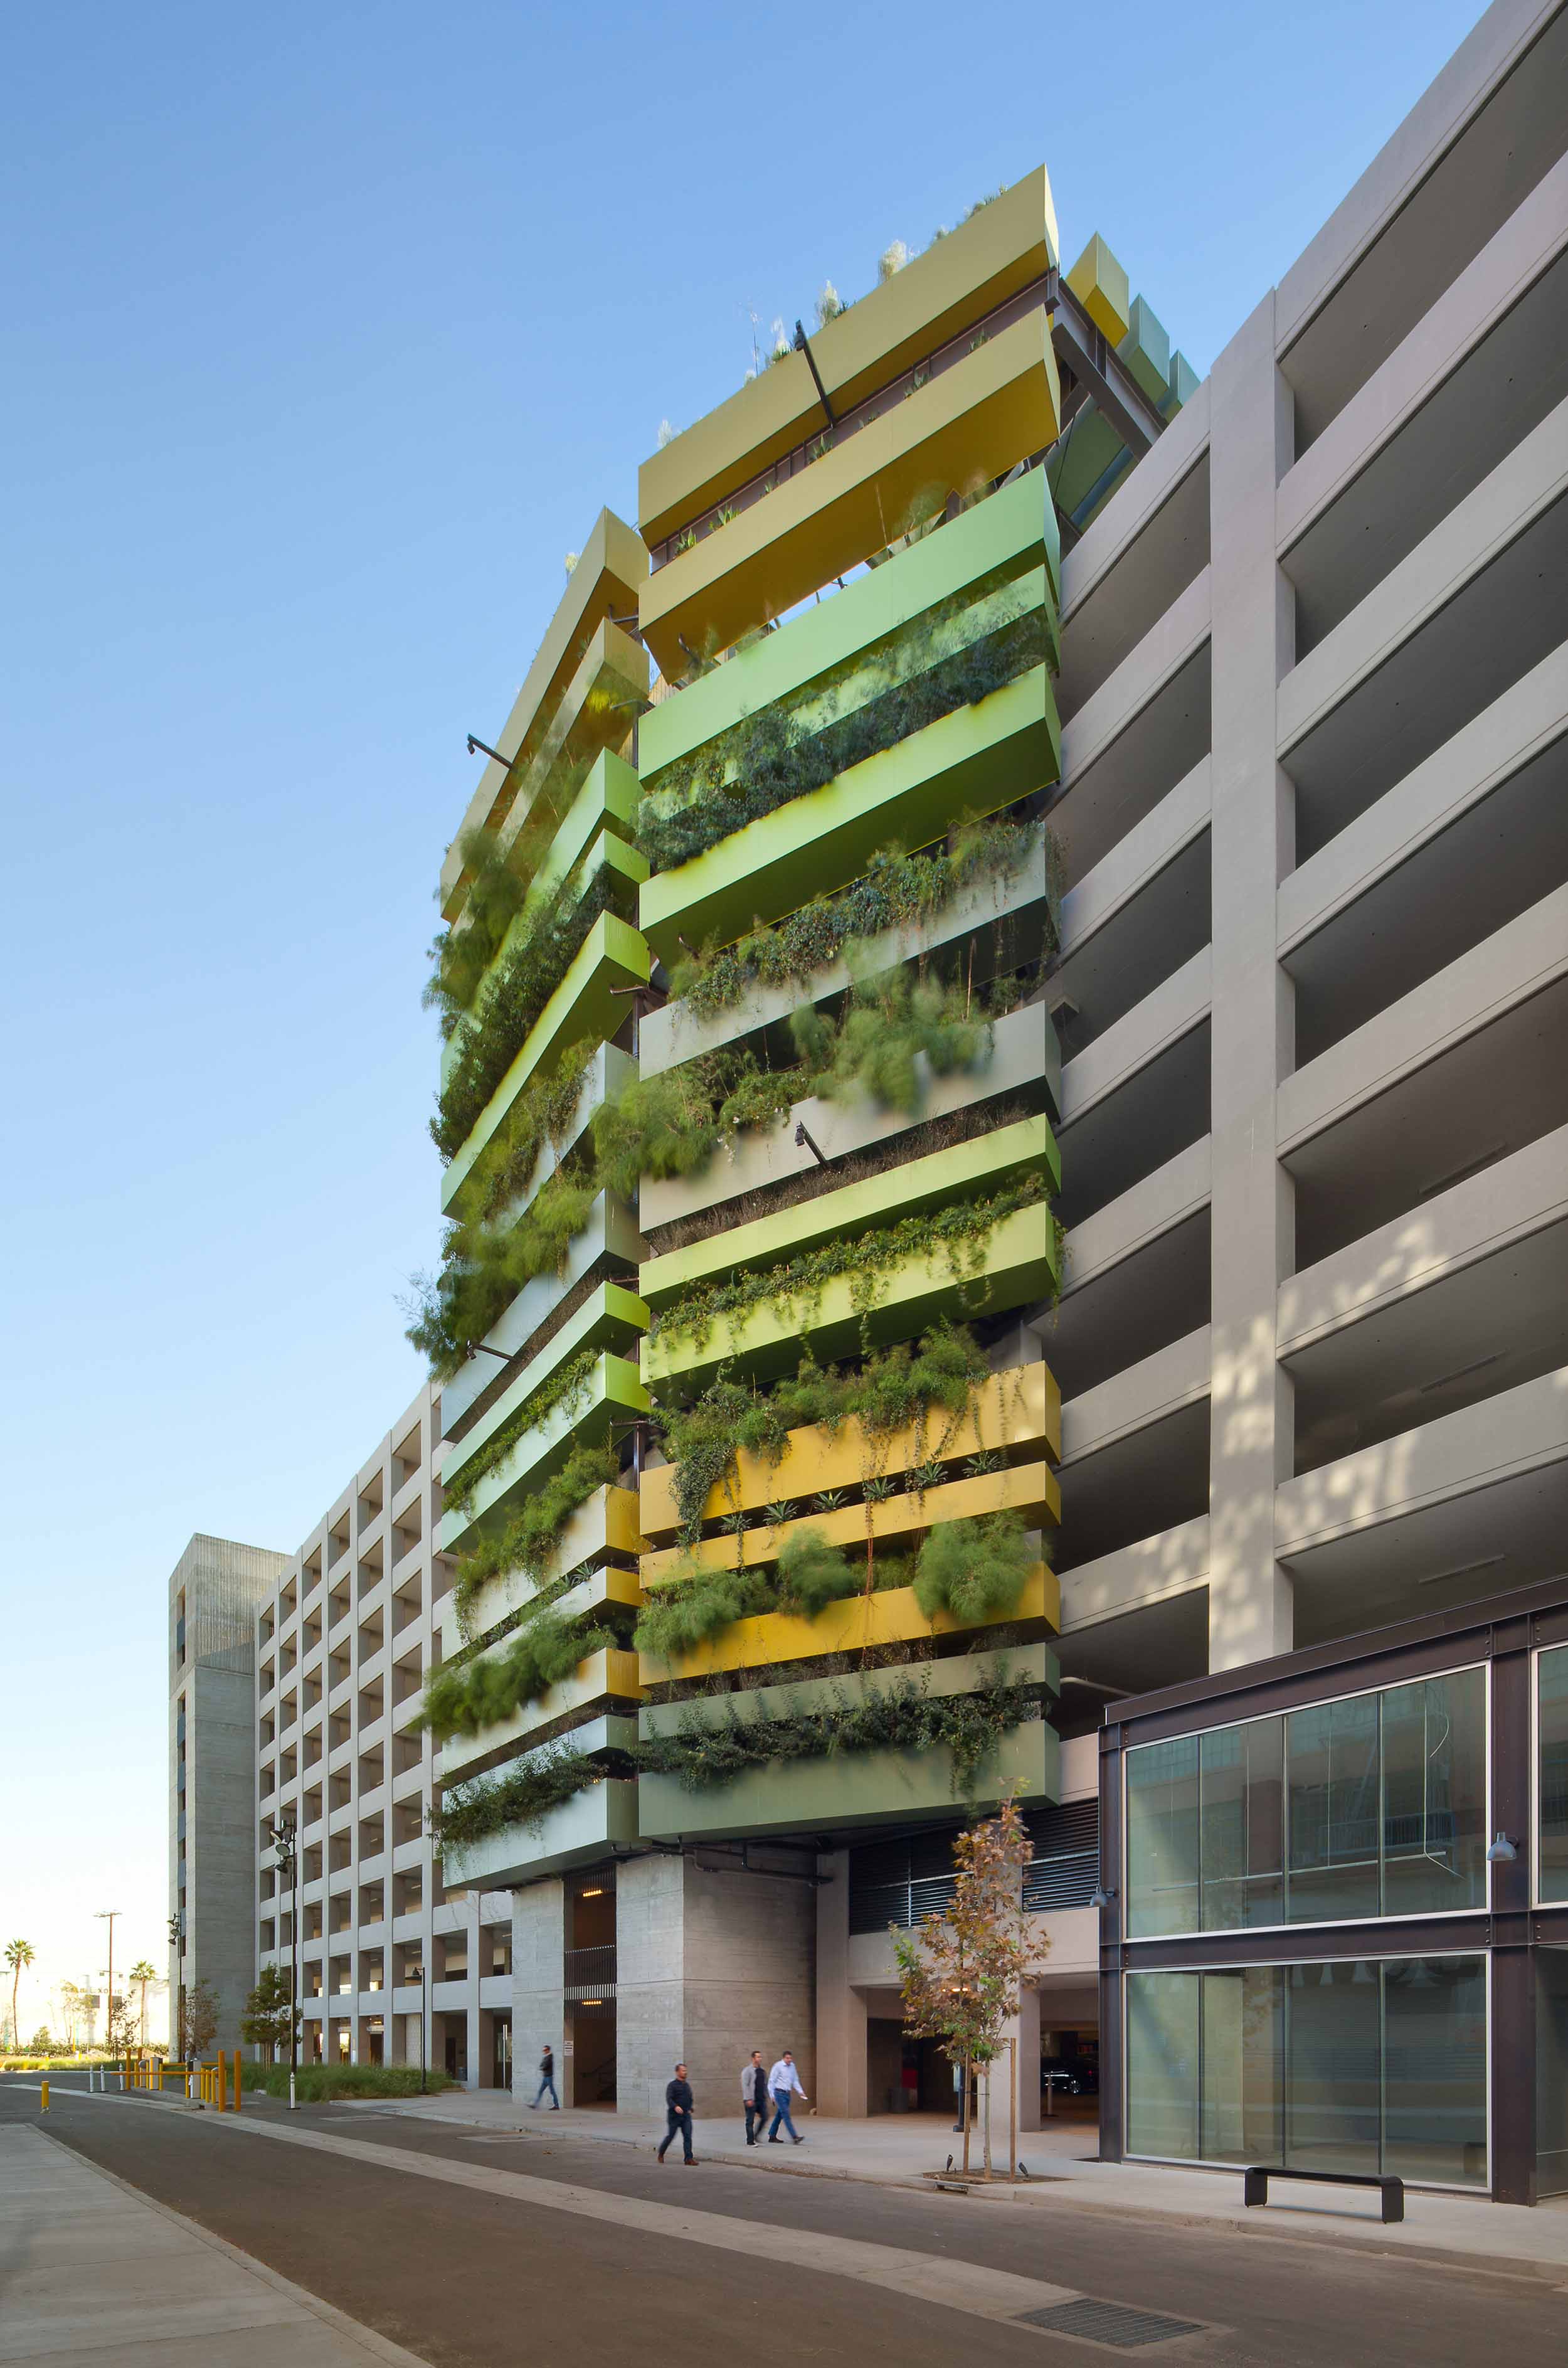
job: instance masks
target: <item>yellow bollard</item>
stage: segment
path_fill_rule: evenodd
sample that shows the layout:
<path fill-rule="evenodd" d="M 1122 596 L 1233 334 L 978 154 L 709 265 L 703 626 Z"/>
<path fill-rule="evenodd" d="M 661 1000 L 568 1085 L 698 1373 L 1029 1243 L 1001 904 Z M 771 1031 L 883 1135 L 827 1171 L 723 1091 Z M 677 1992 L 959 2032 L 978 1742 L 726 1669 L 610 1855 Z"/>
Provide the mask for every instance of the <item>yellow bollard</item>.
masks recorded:
<path fill-rule="evenodd" d="M 218 2109 L 221 2113 L 227 2111 L 227 2066 L 225 2051 L 219 2050 L 217 2054 L 217 2100 Z"/>
<path fill-rule="evenodd" d="M 41 2110 L 46 2112 L 50 2108 L 49 2082 L 46 2078 L 41 2083 Z"/>
<path fill-rule="evenodd" d="M 233 2055 L 233 2111 L 237 2113 L 241 2111 L 242 2098 L 242 2059 L 237 2048 Z"/>

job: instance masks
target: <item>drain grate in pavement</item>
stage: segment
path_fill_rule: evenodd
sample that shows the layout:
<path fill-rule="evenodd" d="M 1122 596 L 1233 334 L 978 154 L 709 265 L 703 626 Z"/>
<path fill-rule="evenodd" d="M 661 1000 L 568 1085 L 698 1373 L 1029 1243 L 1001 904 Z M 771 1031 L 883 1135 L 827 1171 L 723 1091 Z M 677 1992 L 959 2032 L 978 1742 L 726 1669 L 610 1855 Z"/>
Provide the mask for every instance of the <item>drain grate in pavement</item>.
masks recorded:
<path fill-rule="evenodd" d="M 1045 2330 L 1121 2350 L 1138 2349 L 1199 2331 L 1203 2324 L 1083 2296 L 1069 2303 L 1022 2314 L 1020 2321 Z"/>

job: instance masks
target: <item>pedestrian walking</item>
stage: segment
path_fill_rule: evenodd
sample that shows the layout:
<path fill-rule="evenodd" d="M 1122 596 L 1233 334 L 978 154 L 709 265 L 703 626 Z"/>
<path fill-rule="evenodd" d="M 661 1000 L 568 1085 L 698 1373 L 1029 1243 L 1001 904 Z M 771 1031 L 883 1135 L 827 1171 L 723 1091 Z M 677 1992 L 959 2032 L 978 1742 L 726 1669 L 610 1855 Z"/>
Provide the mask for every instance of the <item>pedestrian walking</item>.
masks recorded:
<path fill-rule="evenodd" d="M 767 2076 L 767 2087 L 776 2109 L 768 2135 L 768 2143 L 778 2143 L 780 2125 L 788 2129 L 791 2140 L 797 2146 L 803 2141 L 794 2127 L 790 2113 L 790 2096 L 798 2092 L 803 2103 L 809 2101 L 799 2078 L 790 2051 L 786 2050 Z"/>
<path fill-rule="evenodd" d="M 697 2162 L 693 2150 L 693 2093 L 687 2077 L 687 2065 L 683 2062 L 676 2064 L 675 2076 L 666 2085 L 667 2130 L 657 2150 L 657 2159 L 662 2164 L 667 2149 L 678 2133 L 682 2138 L 685 2163 L 689 2166 Z"/>
<path fill-rule="evenodd" d="M 768 2112 L 767 2077 L 760 2051 L 753 2050 L 748 2063 L 741 2068 L 741 2092 L 744 2113 L 745 2142 L 748 2147 L 756 2144 Z"/>
<path fill-rule="evenodd" d="M 539 2065 L 540 2078 L 540 2084 L 530 2109 L 537 2109 L 547 2089 L 551 2099 L 551 2109 L 560 2111 L 560 2102 L 554 2081 L 554 2060 L 551 2047 L 547 2043 Z"/>

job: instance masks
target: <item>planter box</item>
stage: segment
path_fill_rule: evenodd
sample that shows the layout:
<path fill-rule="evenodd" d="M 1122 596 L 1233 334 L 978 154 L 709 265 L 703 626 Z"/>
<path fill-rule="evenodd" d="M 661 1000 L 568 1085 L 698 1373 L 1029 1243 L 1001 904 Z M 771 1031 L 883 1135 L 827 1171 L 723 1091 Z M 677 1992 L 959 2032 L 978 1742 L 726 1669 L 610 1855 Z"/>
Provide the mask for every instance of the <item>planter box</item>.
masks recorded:
<path fill-rule="evenodd" d="M 611 1700 L 636 1707 L 642 1697 L 637 1655 L 619 1649 L 604 1649 L 585 1658 L 571 1677 L 550 1688 L 540 1698 L 472 1737 L 454 1737 L 441 1747 L 437 1776 L 443 1786 L 466 1781 L 468 1776 L 486 1772 L 517 1757 L 517 1747 L 534 1735 L 591 1704 Z"/>
<path fill-rule="evenodd" d="M 603 1334 L 606 1345 L 630 1349 L 632 1336 L 646 1330 L 647 1314 L 636 1314 L 635 1287 L 638 1265 L 647 1248 L 625 1203 L 608 1190 L 596 1200 L 585 1228 L 569 1243 L 564 1269 L 537 1276 L 521 1288 L 486 1336 L 487 1347 L 512 1356 L 544 1325 L 561 1304 L 595 1267 L 608 1261 L 622 1280 L 603 1281 L 586 1305 L 602 1307 L 606 1314 Z M 471 1406 L 494 1385 L 502 1369 L 494 1357 L 475 1351 L 442 1392 L 442 1417 L 449 1438 Z M 562 1354 L 557 1343 L 568 1332 L 577 1346 L 586 1345 L 585 1336 L 575 1328 L 584 1311 L 579 1311 L 539 1356 L 558 1364 Z M 515 1378 L 506 1394 L 515 1405 Z"/>
<path fill-rule="evenodd" d="M 917 1496 L 901 1490 L 871 1508 L 873 1537 L 888 1548 L 897 1548 L 936 1524 L 974 1518 L 1005 1510 L 1017 1513 L 1029 1530 L 1055 1527 L 1060 1521 L 1060 1489 L 1043 1460 L 1012 1465 L 1004 1472 L 971 1477 L 955 1477 Z M 789 1543 L 808 1530 L 846 1554 L 855 1567 L 862 1565 L 866 1542 L 866 1507 L 858 1504 L 825 1513 L 804 1511 L 791 1521 L 744 1531 L 740 1541 L 742 1567 L 765 1568 L 777 1561 Z M 689 1554 L 677 1547 L 646 1555 L 642 1567 L 643 1587 L 651 1589 L 691 1563 L 714 1571 L 736 1567 L 736 1539 L 722 1534 L 703 1540 Z"/>
<path fill-rule="evenodd" d="M 683 936 L 690 945 L 737 939 L 757 922 L 778 921 L 824 890 L 839 889 L 863 874 L 875 853 L 895 843 L 915 848 L 927 845 L 961 819 L 986 815 L 1059 779 L 1062 740 L 1049 666 L 1041 663 L 970 706 L 960 707 L 849 768 L 832 781 L 744 825 L 694 860 L 646 881 L 639 896 L 639 925 L 653 951 L 667 963 L 677 959 Z"/>
<path fill-rule="evenodd" d="M 608 1190 L 597 1200 L 588 1223 L 569 1246 L 562 1276 L 544 1274 L 525 1284 L 484 1338 L 487 1347 L 514 1354 L 546 1320 L 565 1292 L 573 1288 L 601 1257 L 625 1266 L 630 1283 L 648 1250 L 627 1203 Z M 636 1069 L 628 1055 L 610 1044 L 600 1045 L 585 1072 L 574 1119 L 560 1143 L 562 1156 L 580 1142 L 605 1100 L 618 1095 Z M 494 1360 L 474 1354 L 441 1389 L 441 1414 L 449 1433 L 495 1378 Z M 525 1187 L 496 1222 L 508 1225 L 521 1215 L 556 1164 L 554 1149 L 545 1145 Z"/>
<path fill-rule="evenodd" d="M 733 1711 L 777 1721 L 811 1714 L 895 1691 L 913 1679 L 927 1696 L 949 1698 L 975 1692 L 992 1679 L 1040 1685 L 1054 1695 L 1059 1687 L 1059 1663 L 1054 1650 L 1043 1642 L 858 1673 L 846 1678 L 812 1679 L 734 1693 L 698 1696 L 683 1702 L 643 1706 L 637 1715 L 637 1734 L 643 1739 L 676 1734 L 683 1724 L 694 1722 L 712 1730 L 728 1726 Z"/>
<path fill-rule="evenodd" d="M 519 787 L 518 768 L 529 759 L 606 612 L 629 615 L 635 608 L 648 567 L 647 551 L 636 530 L 608 510 L 601 510 L 496 743 L 507 762 L 489 761 L 443 864 L 440 882 L 441 913 L 449 922 L 460 909 L 467 889 L 458 845 L 471 829 L 501 825 Z"/>
<path fill-rule="evenodd" d="M 586 1037 L 608 1038 L 619 1030 L 627 1005 L 611 991 L 617 987 L 647 984 L 652 965 L 647 946 L 639 933 L 612 912 L 601 913 L 562 979 L 463 1144 L 449 1164 L 442 1180 L 441 1205 L 444 1214 L 455 1212 L 463 1185 L 524 1086 L 535 1076 L 548 1074 L 568 1050 Z"/>
<path fill-rule="evenodd" d="M 732 1489 L 713 1488 L 704 1508 L 704 1519 L 716 1520 L 736 1508 L 755 1512 L 773 1501 L 861 1485 L 869 1454 L 858 1420 L 851 1418 L 832 1434 L 814 1425 L 788 1433 L 786 1451 L 776 1466 L 751 1453 L 739 1454 Z M 941 1451 L 942 1461 L 952 1465 L 983 1450 L 1042 1448 L 1053 1461 L 1060 1457 L 1061 1417 L 1059 1391 L 1045 1363 L 1038 1362 L 1000 1372 L 979 1393 L 973 1413 L 960 1423 Z M 641 1526 L 647 1540 L 672 1538 L 678 1525 L 675 1492 L 676 1466 L 665 1463 L 642 1472 L 640 1497 Z M 948 1418 L 940 1411 L 931 1417 L 923 1451 L 912 1428 L 891 1440 L 872 1467 L 896 1474 L 909 1468 L 919 1453 L 931 1460 Z"/>
<path fill-rule="evenodd" d="M 812 354 L 836 411 L 844 412 L 1039 280 L 1058 259 L 1058 239 L 1049 179 L 1039 167 L 812 336 Z M 643 537 L 652 545 L 736 490 L 824 423 L 805 356 L 792 352 L 643 462 L 639 472 L 639 509 Z"/>
<path fill-rule="evenodd" d="M 649 1320 L 645 1304 L 623 1285 L 608 1281 L 601 1283 L 560 1331 L 521 1370 L 462 1439 L 445 1442 L 441 1469 L 442 1486 L 449 1491 L 459 1483 L 463 1469 L 548 1377 L 584 1349 L 596 1346 L 631 1355 Z"/>
<path fill-rule="evenodd" d="M 1054 1631 L 1060 1626 L 1060 1588 L 1054 1573 L 1041 1564 L 1030 1574 L 1017 1606 L 1000 1622 L 964 1622 L 943 1611 L 928 1622 L 916 1604 L 912 1588 L 890 1589 L 869 1598 L 856 1597 L 831 1603 L 812 1621 L 777 1611 L 740 1621 L 670 1662 L 645 1654 L 639 1656 L 644 1685 L 653 1685 L 727 1671 L 735 1671 L 944 1636 L 983 1633 L 987 1627 L 1042 1622 Z"/>
<path fill-rule="evenodd" d="M 576 1443 L 602 1440 L 614 1424 L 624 1423 L 630 1415 L 649 1413 L 651 1402 L 633 1368 L 622 1357 L 602 1355 L 585 1398 L 573 1412 L 558 1405 L 540 1426 L 520 1438 L 502 1462 L 481 1481 L 469 1510 L 451 1508 L 442 1513 L 436 1550 L 446 1554 L 457 1551 L 472 1531 L 504 1527 L 518 1497 L 562 1463 Z"/>
<path fill-rule="evenodd" d="M 1006 1097 L 1035 1098 L 1050 1075 L 1049 1048 L 1055 1049 L 1055 1032 L 1042 1001 L 1020 1007 L 994 1024 L 990 1047 L 972 1069 L 935 1076 L 924 1054 L 918 1056 L 919 1104 L 913 1113 L 887 1107 L 860 1093 L 843 1100 L 809 1097 L 793 1106 L 787 1118 L 767 1129 L 748 1129 L 718 1149 L 706 1170 L 698 1175 L 644 1179 L 639 1192 L 640 1223 L 644 1233 L 814 1170 L 819 1162 L 809 1145 L 795 1141 L 796 1124 L 802 1124 L 830 1165 L 889 1143 L 934 1119 Z"/>
<path fill-rule="evenodd" d="M 977 486 L 1053 443 L 1060 432 L 1061 397 L 1047 315 L 1040 306 L 834 446 L 816 460 L 648 577 L 639 598 L 642 636 L 665 676 L 675 679 L 687 662 L 682 645 L 723 649 L 871 555 L 904 530 L 911 503 L 931 490 Z"/>
<path fill-rule="evenodd" d="M 481 1634 L 533 1599 L 561 1574 L 615 1554 L 635 1558 L 641 1548 L 636 1496 L 631 1490 L 606 1485 L 597 1491 L 569 1518 L 550 1566 L 535 1584 L 515 1569 L 490 1581 L 476 1598 L 471 1620 L 472 1633 Z M 597 1572 L 560 1599 L 563 1618 L 592 1608 L 597 1600 L 617 1600 L 634 1607 L 641 1601 L 640 1587 L 633 1572 Z M 442 1661 L 450 1660 L 464 1646 L 451 1594 L 440 1605 L 438 1630 Z M 584 1591 L 610 1577 L 627 1584 L 597 1599 Z"/>
<path fill-rule="evenodd" d="M 619 903 L 634 917 L 636 894 L 648 874 L 646 860 L 629 842 L 641 791 L 637 774 L 622 759 L 607 752 L 600 756 L 560 825 L 533 876 L 526 900 L 484 973 L 472 1008 L 476 1009 L 488 985 L 523 936 L 532 929 L 540 914 L 568 881 L 571 902 L 578 901 L 607 860 L 615 867 Z M 443 1087 L 454 1065 L 468 1026 L 461 1021 L 442 1045 L 440 1076 Z M 600 840 L 607 838 L 613 843 L 601 850 Z"/>
<path fill-rule="evenodd" d="M 757 990 L 737 1005 L 703 1018 L 680 999 L 647 1015 L 640 1030 L 639 1058 L 642 1076 L 651 1076 L 711 1051 L 743 1045 L 786 1027 L 792 1011 L 802 1002 L 823 1007 L 847 993 L 858 971 L 873 975 L 933 955 L 943 971 L 970 976 L 969 951 L 972 951 L 974 983 L 981 985 L 1040 958 L 1053 928 L 1044 837 L 1012 878 L 978 881 L 930 920 L 889 930 L 856 949 L 855 969 L 843 958 L 806 980 Z M 1053 1028 L 1048 1031 L 1047 1057 L 1053 1103 L 1060 1107 L 1060 1057 Z"/>
<path fill-rule="evenodd" d="M 639 726 L 639 765 L 643 785 L 656 788 L 659 772 L 740 723 L 853 664 L 934 607 L 966 593 L 974 598 L 1046 565 L 1055 511 L 1047 512 L 1043 472 L 1030 472 L 784 625 L 654 706 Z"/>
<path fill-rule="evenodd" d="M 955 1201 L 984 1198 L 1035 1172 L 1043 1172 L 1051 1188 L 1060 1185 L 1060 1164 L 1050 1123 L 1042 1114 L 888 1168 L 881 1173 L 644 1262 L 640 1270 L 639 1292 L 652 1310 L 666 1306 L 690 1289 L 736 1273 L 759 1271 L 825 1245 L 898 1223 L 905 1216 L 945 1207 Z"/>
<path fill-rule="evenodd" d="M 915 1336 L 939 1315 L 967 1321 L 977 1310 L 992 1315 L 1054 1298 L 1060 1282 L 1057 1233 L 1045 1203 L 1017 1211 L 995 1227 L 976 1278 L 957 1280 L 943 1255 L 913 1258 L 888 1280 L 884 1294 L 864 1323 L 872 1343 Z M 651 1336 L 642 1343 L 642 1372 L 645 1383 L 656 1383 L 680 1378 L 691 1387 L 725 1361 L 761 1380 L 792 1369 L 808 1342 L 822 1362 L 858 1351 L 863 1324 L 853 1304 L 851 1277 L 829 1282 L 811 1322 L 765 1307 L 716 1323 L 707 1341 Z"/>
<path fill-rule="evenodd" d="M 640 1833 L 643 1839 L 681 1839 L 792 1833 L 834 1834 L 882 1824 L 959 1815 L 1011 1797 L 1023 1804 L 1056 1801 L 1060 1793 L 1060 1748 L 1054 1732 L 1043 1721 L 1032 1721 L 1008 1732 L 978 1769 L 967 1793 L 955 1785 L 950 1749 L 939 1746 L 914 1752 L 844 1751 L 822 1759 L 782 1761 L 748 1770 L 734 1779 L 689 1792 L 676 1778 L 646 1774 L 638 1780 Z"/>
<path fill-rule="evenodd" d="M 599 1860 L 615 1849 L 634 1843 L 638 1837 L 636 1782 L 611 1777 L 585 1789 L 547 1814 L 535 1827 L 514 1826 L 443 1854 L 443 1877 L 449 1888 L 470 1884 L 489 1890 L 537 1879 Z M 610 1720 L 607 1725 L 631 1726 L 631 1721 Z"/>
<path fill-rule="evenodd" d="M 647 652 L 627 632 L 607 620 L 598 624 L 574 674 L 519 779 L 514 803 L 499 833 L 502 852 L 508 852 L 517 835 L 538 817 L 564 816 L 592 765 L 602 753 L 618 751 L 628 742 L 637 712 L 647 703 L 650 677 Z"/>

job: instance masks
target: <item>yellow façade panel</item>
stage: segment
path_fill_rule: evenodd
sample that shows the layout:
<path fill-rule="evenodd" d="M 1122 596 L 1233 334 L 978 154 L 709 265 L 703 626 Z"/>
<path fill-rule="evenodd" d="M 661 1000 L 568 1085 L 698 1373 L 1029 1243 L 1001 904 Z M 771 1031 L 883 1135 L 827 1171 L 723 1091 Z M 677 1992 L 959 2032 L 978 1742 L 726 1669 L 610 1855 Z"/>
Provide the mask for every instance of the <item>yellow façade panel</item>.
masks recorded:
<path fill-rule="evenodd" d="M 868 1441 L 858 1418 L 850 1417 L 831 1433 L 819 1425 L 790 1431 L 777 1463 L 745 1452 L 737 1456 L 733 1485 L 714 1486 L 705 1503 L 703 1519 L 716 1520 L 734 1510 L 754 1511 L 772 1502 L 822 1490 L 859 1486 L 868 1471 L 896 1475 L 923 1462 L 958 1463 L 980 1452 L 1006 1451 L 1042 1443 L 1052 1459 L 1060 1456 L 1060 1396 L 1047 1365 L 1038 1362 L 1000 1372 L 975 1392 L 972 1408 L 954 1424 L 938 1409 L 920 1431 L 912 1427 L 883 1441 Z M 642 1528 L 649 1540 L 669 1539 L 680 1526 L 676 1499 L 676 1464 L 667 1463 L 642 1472 L 640 1495 Z"/>
<path fill-rule="evenodd" d="M 835 412 L 841 416 L 1043 278 L 1059 255 L 1055 217 L 1048 174 L 1042 165 L 983 206 L 957 228 L 811 336 L 812 352 Z M 792 351 L 643 462 L 639 472 L 639 506 L 642 534 L 655 545 L 746 484 L 827 424 L 805 356 Z"/>
<path fill-rule="evenodd" d="M 1096 233 L 1065 278 L 1066 284 L 1095 324 L 1114 347 L 1128 335 L 1131 313 L 1130 285 L 1127 273 L 1100 235 Z"/>
<path fill-rule="evenodd" d="M 919 1609 L 911 1588 L 896 1588 L 869 1597 L 858 1596 L 831 1603 L 813 1620 L 777 1612 L 735 1622 L 701 1645 L 668 1663 L 652 1656 L 640 1655 L 642 1683 L 646 1686 L 721 1672 L 758 1668 L 983 1630 L 986 1626 L 1044 1622 L 1054 1631 L 1060 1624 L 1060 1588 L 1054 1572 L 1037 1564 L 1006 1622 L 963 1622 L 942 1611 L 928 1622 Z"/>
<path fill-rule="evenodd" d="M 1007 1512 L 1018 1515 L 1028 1529 L 1056 1528 L 1060 1520 L 1060 1486 L 1046 1463 L 1038 1461 L 1015 1464 L 1001 1472 L 953 1479 L 917 1494 L 900 1491 L 870 1506 L 847 1506 L 828 1513 L 806 1511 L 795 1520 L 744 1531 L 739 1542 L 739 1563 L 746 1569 L 765 1568 L 778 1560 L 788 1545 L 807 1531 L 863 1562 L 867 1548 L 867 1520 L 869 1509 L 874 1540 L 891 1551 L 938 1524 Z M 737 1541 L 722 1532 L 690 1550 L 672 1548 L 642 1557 L 640 1581 L 646 1590 L 695 1570 L 733 1570 L 737 1565 Z"/>
<path fill-rule="evenodd" d="M 912 394 L 823 452 L 817 460 L 654 572 L 643 586 L 640 616 L 643 639 L 666 677 L 685 671 L 690 653 L 722 650 L 890 543 L 909 526 L 912 507 L 980 486 L 1054 441 L 1060 426 L 1060 389 L 1046 314 L 1038 310 L 1001 332 Z"/>

